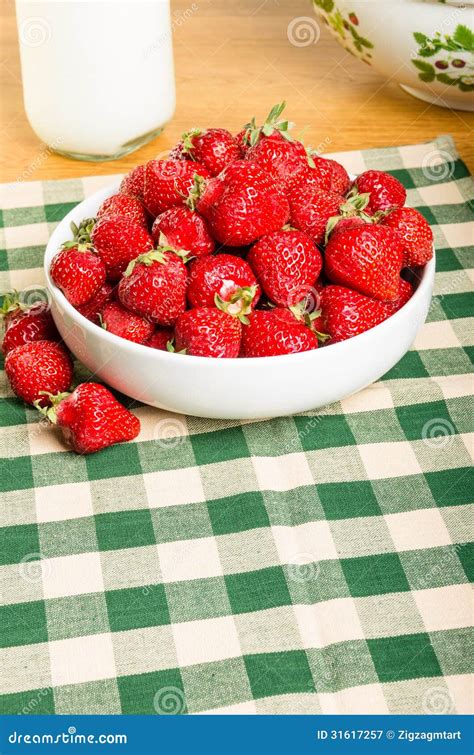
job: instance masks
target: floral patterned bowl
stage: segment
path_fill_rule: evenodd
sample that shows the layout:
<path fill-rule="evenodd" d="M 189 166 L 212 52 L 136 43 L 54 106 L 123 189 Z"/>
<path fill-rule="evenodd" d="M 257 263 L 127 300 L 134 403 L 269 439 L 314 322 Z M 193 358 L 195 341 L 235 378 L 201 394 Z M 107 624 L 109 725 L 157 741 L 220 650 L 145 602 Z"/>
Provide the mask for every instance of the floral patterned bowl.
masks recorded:
<path fill-rule="evenodd" d="M 440 106 L 470 111 L 474 111 L 474 7 L 471 0 L 374 0 L 312 0 L 316 12 L 345 49 L 389 78 L 398 82 L 403 89 L 415 97 Z"/>

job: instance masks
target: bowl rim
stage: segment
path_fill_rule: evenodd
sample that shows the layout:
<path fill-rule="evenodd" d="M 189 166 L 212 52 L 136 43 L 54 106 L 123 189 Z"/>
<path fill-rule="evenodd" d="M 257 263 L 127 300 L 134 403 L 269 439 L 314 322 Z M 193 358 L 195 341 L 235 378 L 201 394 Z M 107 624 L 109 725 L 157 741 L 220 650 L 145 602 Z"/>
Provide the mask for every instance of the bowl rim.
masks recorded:
<path fill-rule="evenodd" d="M 393 326 L 416 307 L 419 299 L 423 297 L 431 285 L 435 270 L 436 258 L 434 244 L 432 258 L 423 268 L 417 288 L 411 298 L 396 312 L 378 325 L 351 338 L 331 344 L 323 348 L 318 348 L 296 353 L 271 356 L 251 357 L 243 359 L 224 357 L 212 359 L 204 356 L 186 355 L 156 349 L 124 339 L 101 328 L 89 320 L 71 305 L 63 293 L 53 282 L 50 275 L 50 266 L 52 258 L 57 251 L 56 238 L 61 235 L 65 226 L 69 226 L 71 219 L 85 203 L 96 202 L 98 207 L 105 199 L 118 191 L 122 177 L 87 197 L 70 210 L 58 224 L 50 236 L 45 249 L 43 265 L 48 291 L 52 297 L 66 312 L 70 318 L 93 335 L 113 345 L 118 346 L 138 355 L 148 353 L 149 357 L 158 361 L 182 359 L 185 355 L 187 365 L 213 364 L 218 369 L 226 369 L 231 363 L 237 370 L 249 369 L 251 364 L 275 364 L 276 359 L 278 364 L 288 363 L 289 358 L 294 366 L 299 362 L 327 353 L 328 347 L 334 355 L 334 349 L 338 349 L 339 354 L 354 348 L 353 344 L 354 340 L 363 348 L 364 341 L 369 341 L 375 331 L 381 333 Z M 356 177 L 350 173 L 351 180 Z M 325 358 L 319 356 L 320 361 Z"/>

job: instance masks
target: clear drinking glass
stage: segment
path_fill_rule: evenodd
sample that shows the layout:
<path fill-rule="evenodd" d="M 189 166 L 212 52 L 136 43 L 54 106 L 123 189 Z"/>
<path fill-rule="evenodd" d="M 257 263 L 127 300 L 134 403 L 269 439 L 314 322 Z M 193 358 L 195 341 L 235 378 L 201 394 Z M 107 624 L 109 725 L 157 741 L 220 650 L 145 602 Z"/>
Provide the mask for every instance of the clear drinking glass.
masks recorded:
<path fill-rule="evenodd" d="M 97 161 L 112 160 L 133 151 L 158 135 L 175 111 L 175 88 L 169 0 L 16 0 L 17 18 L 25 109 L 33 131 L 54 151 L 77 159 Z"/>

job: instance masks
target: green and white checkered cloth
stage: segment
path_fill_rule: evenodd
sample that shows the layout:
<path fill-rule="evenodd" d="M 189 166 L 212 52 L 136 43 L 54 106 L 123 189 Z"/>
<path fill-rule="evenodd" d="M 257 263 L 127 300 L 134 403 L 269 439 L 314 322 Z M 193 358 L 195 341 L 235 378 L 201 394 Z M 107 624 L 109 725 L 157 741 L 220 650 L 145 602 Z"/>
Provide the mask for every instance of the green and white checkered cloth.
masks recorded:
<path fill-rule="evenodd" d="M 3 453 L 1 524 L 2 581 L 2 712 L 76 714 L 202 712 L 259 713 L 464 713 L 471 710 L 468 676 L 470 663 L 469 498 L 472 483 L 469 448 L 472 338 L 469 247 L 473 241 L 472 180 L 448 136 L 428 144 L 339 155 L 352 173 L 371 167 L 392 171 L 408 188 L 408 203 L 420 209 L 434 227 L 437 251 L 436 294 L 425 325 L 411 350 L 381 381 L 339 403 L 294 417 L 257 422 L 219 421 L 180 417 L 133 403 L 143 427 L 138 440 L 86 458 L 66 451 L 53 430 L 40 424 L 34 410 L 13 397 L 3 378 L 1 449 Z M 3 215 L 2 289 L 42 283 L 42 251 L 55 224 L 80 200 L 112 180 L 106 176 L 78 180 L 17 183 L 1 187 Z"/>

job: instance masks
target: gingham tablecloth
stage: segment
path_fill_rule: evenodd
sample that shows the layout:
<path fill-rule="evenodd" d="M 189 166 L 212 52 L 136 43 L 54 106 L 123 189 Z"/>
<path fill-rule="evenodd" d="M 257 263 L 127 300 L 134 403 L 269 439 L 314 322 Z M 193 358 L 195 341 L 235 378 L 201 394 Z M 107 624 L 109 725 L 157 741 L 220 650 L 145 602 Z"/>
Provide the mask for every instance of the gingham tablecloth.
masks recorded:
<path fill-rule="evenodd" d="M 86 458 L 66 451 L 54 432 L 40 424 L 35 411 L 12 396 L 4 379 L 1 407 L 2 493 L 1 520 L 2 594 L 2 711 L 12 713 L 352 713 L 466 713 L 472 708 L 467 675 L 470 671 L 469 494 L 472 484 L 469 449 L 472 341 L 469 245 L 473 243 L 472 180 L 448 136 L 428 144 L 340 155 L 353 173 L 372 167 L 391 171 L 407 186 L 409 204 L 418 208 L 434 227 L 437 251 L 436 293 L 426 324 L 409 353 L 378 383 L 339 403 L 294 417 L 255 422 L 215 421 L 173 415 L 145 406 L 133 406 L 143 425 L 138 440 Z M 80 200 L 112 180 L 108 176 L 65 181 L 19 182 L 1 188 L 3 213 L 2 288 L 22 288 L 42 282 L 43 248 L 56 223 Z"/>

